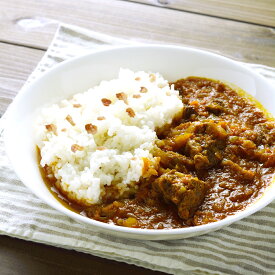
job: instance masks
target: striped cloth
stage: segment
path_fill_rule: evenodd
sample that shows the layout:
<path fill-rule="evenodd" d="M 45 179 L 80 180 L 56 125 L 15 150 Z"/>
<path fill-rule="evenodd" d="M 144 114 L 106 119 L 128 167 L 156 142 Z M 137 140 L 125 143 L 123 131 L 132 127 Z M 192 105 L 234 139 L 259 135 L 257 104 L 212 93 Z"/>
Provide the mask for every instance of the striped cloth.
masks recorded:
<path fill-rule="evenodd" d="M 31 193 L 20 181 L 14 173 L 4 152 L 3 138 L 1 133 L 0 141 L 0 234 L 7 235 L 23 239 L 79 251 L 107 258 L 138 265 L 150 269 L 162 271 L 173 274 L 191 274 L 195 275 L 206 274 L 274 274 L 275 266 L 275 236 L 274 232 L 275 222 L 275 201 L 261 211 L 230 226 L 216 232 L 193 238 L 174 241 L 141 241 L 118 238 L 96 232 L 59 213 L 42 202 Z M 122 40 L 69 25 L 61 25 L 51 45 L 43 58 L 28 80 L 30 82 L 44 71 L 58 63 L 73 56 L 85 53 L 93 49 L 120 44 L 129 44 L 129 41 Z M 263 75 L 275 82 L 275 70 L 266 66 L 246 64 Z M 5 119 L 0 120 L 0 131 L 3 132 Z"/>

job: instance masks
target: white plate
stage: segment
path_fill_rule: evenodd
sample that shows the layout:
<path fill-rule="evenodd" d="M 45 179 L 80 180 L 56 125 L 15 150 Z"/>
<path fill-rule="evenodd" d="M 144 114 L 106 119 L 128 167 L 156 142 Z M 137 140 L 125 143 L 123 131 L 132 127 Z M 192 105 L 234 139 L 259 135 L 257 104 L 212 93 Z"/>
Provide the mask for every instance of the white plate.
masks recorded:
<path fill-rule="evenodd" d="M 146 240 L 175 239 L 185 238 L 202 234 L 219 229 L 243 218 L 261 209 L 273 200 L 275 196 L 275 184 L 272 184 L 260 199 L 243 211 L 218 222 L 195 227 L 167 230 L 153 230 L 129 228 L 102 223 L 77 214 L 67 209 L 54 198 L 47 188 L 41 177 L 38 166 L 34 136 L 34 119 L 38 110 L 43 105 L 56 102 L 63 98 L 67 98 L 76 93 L 84 91 L 97 84 L 102 80 L 108 80 L 116 78 L 120 68 L 128 68 L 135 71 L 139 70 L 159 72 L 168 80 L 173 81 L 188 76 L 196 76 L 207 77 L 235 84 L 253 96 L 261 103 L 275 116 L 275 90 L 268 81 L 258 74 L 237 62 L 215 54 L 195 49 L 173 46 L 147 45 L 145 46 L 127 46 L 95 52 L 63 62 L 47 72 L 19 93 L 10 107 L 8 111 L 7 127 L 5 131 L 5 143 L 7 152 L 15 171 L 24 184 L 35 194 L 49 205 L 66 215 L 78 221 L 89 225 L 96 230 L 122 237 L 126 237 Z"/>

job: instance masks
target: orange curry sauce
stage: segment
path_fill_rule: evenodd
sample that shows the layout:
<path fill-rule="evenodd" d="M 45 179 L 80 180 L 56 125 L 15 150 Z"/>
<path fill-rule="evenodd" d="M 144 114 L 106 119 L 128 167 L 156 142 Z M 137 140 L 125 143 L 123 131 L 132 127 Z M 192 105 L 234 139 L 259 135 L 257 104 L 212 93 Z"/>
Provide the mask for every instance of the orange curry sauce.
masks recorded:
<path fill-rule="evenodd" d="M 55 179 L 48 177 L 47 169 L 40 169 L 45 182 L 53 194 L 63 205 L 76 212 L 98 221 L 136 228 L 163 229 L 177 228 L 200 225 L 218 221 L 243 209 L 260 197 L 265 189 L 270 183 L 275 170 L 275 122 L 253 103 L 228 86 L 218 81 L 196 77 L 189 77 L 172 83 L 179 92 L 184 105 L 184 110 L 182 116 L 168 128 L 159 130 L 154 155 L 160 158 L 159 175 L 140 181 L 137 193 L 130 198 L 113 201 L 106 200 L 101 204 L 86 207 L 69 201 L 56 186 Z"/>

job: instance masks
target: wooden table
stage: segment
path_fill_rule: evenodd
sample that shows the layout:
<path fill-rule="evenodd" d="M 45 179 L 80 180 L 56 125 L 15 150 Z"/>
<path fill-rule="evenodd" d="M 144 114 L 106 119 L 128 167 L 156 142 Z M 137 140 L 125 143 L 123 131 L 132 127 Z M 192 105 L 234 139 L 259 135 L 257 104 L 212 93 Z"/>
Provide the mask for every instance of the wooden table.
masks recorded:
<path fill-rule="evenodd" d="M 165 43 L 191 46 L 210 50 L 238 60 L 275 66 L 275 0 L 207 0 L 138 0 L 134 1 L 104 0 L 81 0 L 77 1 L 69 0 L 0 0 L 0 116 L 4 113 L 7 107 L 43 55 L 53 37 L 58 22 L 80 25 L 89 29 L 124 38 L 144 42 Z M 0 240 L 0 274 L 141 274 L 161 274 L 161 273 L 76 252 L 20 240 L 2 236 Z"/>

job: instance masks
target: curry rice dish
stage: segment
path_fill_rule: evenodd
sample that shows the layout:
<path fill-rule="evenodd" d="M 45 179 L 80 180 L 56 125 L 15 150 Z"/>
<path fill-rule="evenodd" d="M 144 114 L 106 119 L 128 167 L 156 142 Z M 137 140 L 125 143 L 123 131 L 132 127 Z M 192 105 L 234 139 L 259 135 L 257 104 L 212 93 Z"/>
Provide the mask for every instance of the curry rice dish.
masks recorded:
<path fill-rule="evenodd" d="M 275 122 L 260 107 L 231 87 L 218 81 L 197 77 L 189 77 L 170 84 L 158 74 L 121 70 L 118 79 L 106 81 L 84 93 L 76 94 L 73 98 L 42 110 L 38 123 L 37 140 L 42 174 L 47 185 L 59 200 L 70 209 L 95 220 L 122 226 L 153 229 L 166 229 L 196 226 L 217 221 L 242 210 L 261 196 L 266 187 L 271 183 L 275 170 Z"/>

